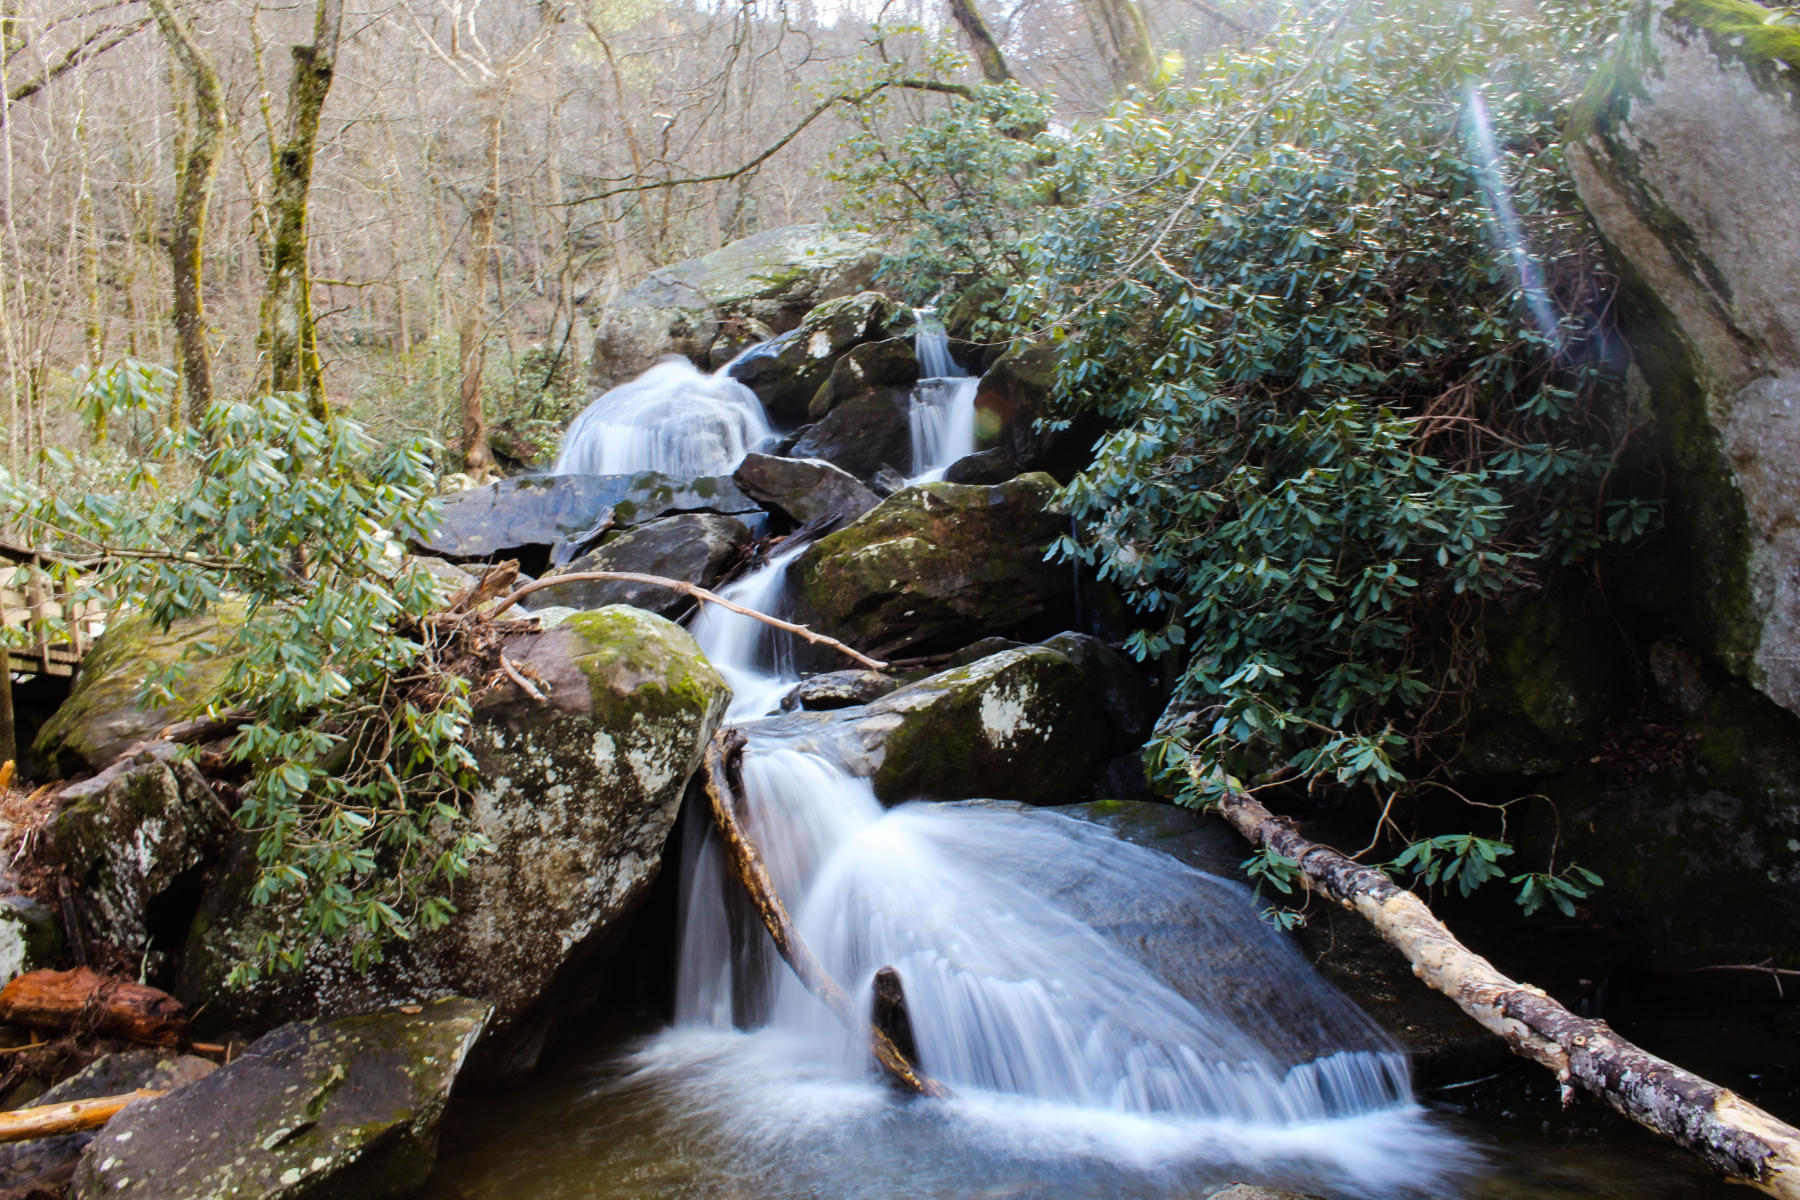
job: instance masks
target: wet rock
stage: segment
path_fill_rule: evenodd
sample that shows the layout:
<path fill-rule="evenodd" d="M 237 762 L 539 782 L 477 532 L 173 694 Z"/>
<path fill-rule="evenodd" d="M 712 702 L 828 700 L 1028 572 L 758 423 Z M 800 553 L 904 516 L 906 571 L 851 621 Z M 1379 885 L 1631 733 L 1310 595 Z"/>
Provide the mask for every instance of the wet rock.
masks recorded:
<path fill-rule="evenodd" d="M 1666 499 L 1668 612 L 1679 630 L 1716 661 L 1791 713 L 1800 714 L 1800 513 L 1800 229 L 1788 199 L 1800 174 L 1800 112 L 1792 64 L 1800 60 L 1800 26 L 1776 9 L 1733 0 L 1653 1 L 1638 6 L 1610 61 L 1571 116 L 1567 157 L 1576 184 L 1624 277 L 1622 319 L 1647 397 Z"/>
<path fill-rule="evenodd" d="M 911 387 L 919 381 L 920 370 L 912 338 L 908 336 L 863 343 L 836 360 L 828 376 L 810 399 L 804 415 L 811 420 L 820 420 L 840 403 L 873 387 Z"/>
<path fill-rule="evenodd" d="M 868 479 L 884 468 L 900 470 L 909 467 L 913 458 L 909 395 L 905 390 L 874 386 L 840 404 L 796 441 L 790 453 L 795 458 L 827 460 L 859 479 Z"/>
<path fill-rule="evenodd" d="M 1002 483 L 1019 475 L 1021 468 L 1009 446 L 1001 445 L 965 456 L 950 465 L 944 472 L 943 479 L 949 483 L 989 485 Z"/>
<path fill-rule="evenodd" d="M 878 796 L 889 804 L 922 797 L 945 799 L 984 797 L 1050 804 L 1090 795 L 1095 770 L 1124 749 L 1139 745 L 1154 713 L 1153 699 L 1135 663 L 1120 652 L 1083 634 L 1063 634 L 1036 645 L 1008 650 L 893 691 L 862 708 L 823 714 L 797 713 L 770 721 L 765 728 L 815 740 L 855 773 L 870 778 Z"/>
<path fill-rule="evenodd" d="M 781 706 L 784 711 L 806 710 L 811 711 L 827 711 L 869 703 L 893 692 L 900 686 L 898 681 L 883 673 L 870 670 L 846 670 L 815 675 L 805 679 L 782 699 Z"/>
<path fill-rule="evenodd" d="M 228 1196 L 252 1200 L 292 1200 L 327 1196 L 335 1200 L 376 1200 L 407 1195 L 424 1182 L 435 1160 L 438 1123 L 461 1065 L 489 1017 L 486 1004 L 452 997 L 415 1008 L 288 1025 L 256 1041 L 229 1064 L 168 1095 L 132 1105 L 111 1122 L 91 1145 L 76 1172 L 71 1195 L 82 1200 L 123 1197 L 154 1200 Z"/>
<path fill-rule="evenodd" d="M 630 529 L 546 576 L 591 571 L 617 571 L 650 574 L 711 588 L 742 553 L 752 537 L 747 526 L 734 518 L 715 514 L 684 514 L 666 517 Z M 693 603 L 690 598 L 674 590 L 641 583 L 583 581 L 545 588 L 526 598 L 525 606 L 534 610 L 553 607 L 592 609 L 623 603 L 671 618 Z"/>
<path fill-rule="evenodd" d="M 204 896 L 190 934 L 177 994 L 207 1005 L 214 1022 L 263 1029 L 294 1018 L 347 1013 L 380 1004 L 450 995 L 477 997 L 494 1005 L 493 1023 L 476 1063 L 484 1075 L 515 1077 L 534 1066 L 547 1038 L 591 1004 L 625 927 L 650 890 L 685 788 L 724 712 L 730 691 L 684 629 L 639 609 L 617 606 L 571 615 L 550 631 L 513 637 L 504 648 L 510 659 L 542 682 L 549 702 L 537 703 L 509 684 L 478 703 L 469 743 L 480 779 L 471 802 L 472 822 L 495 847 L 456 888 L 457 916 L 446 926 L 389 949 L 385 961 L 360 974 L 351 967 L 349 945 L 314 953 L 299 971 L 266 976 L 244 990 L 224 987 L 229 971 L 265 931 L 288 936 L 248 901 L 255 874 L 254 843 L 241 839 Z"/>
<path fill-rule="evenodd" d="M 871 489 L 879 498 L 884 499 L 909 486 L 908 479 L 898 471 L 891 468 L 883 468 L 870 478 L 869 485 Z"/>
<path fill-rule="evenodd" d="M 786 425 L 807 419 L 809 403 L 834 372 L 834 366 L 847 351 L 873 339 L 884 338 L 891 318 L 908 311 L 878 292 L 864 292 L 823 302 L 806 315 L 797 327 L 734 362 L 731 375 L 757 393 L 775 421 Z"/>
<path fill-rule="evenodd" d="M 1319 1196 L 1238 1183 L 1209 1194 L 1203 1200 L 1324 1200 Z"/>
<path fill-rule="evenodd" d="M 728 366 L 739 354 L 773 339 L 776 335 L 774 330 L 755 318 L 727 316 L 722 322 L 717 335 L 708 353 L 708 364 L 715 372 Z"/>
<path fill-rule="evenodd" d="M 1029 474 L 993 487 L 937 482 L 906 488 L 849 526 L 820 539 L 796 561 L 792 577 L 798 583 L 800 619 L 879 658 L 930 652 L 1017 629 L 1052 614 L 1060 617 L 1072 586 L 1067 568 L 1043 562 L 1044 549 L 1064 528 L 1064 517 L 1046 508 L 1056 485 L 1048 475 Z"/>
<path fill-rule="evenodd" d="M 87 780 L 66 787 L 59 798 L 63 806 L 48 826 L 46 857 L 63 869 L 72 884 L 73 901 L 86 936 L 124 950 L 135 959 L 151 948 L 160 956 L 179 948 L 174 944 L 149 946 L 154 932 L 173 944 L 188 913 L 161 913 L 175 920 L 177 932 L 152 929 L 153 915 L 181 900 L 177 893 L 191 892 L 195 874 L 221 852 L 235 827 L 230 810 L 192 763 L 176 756 L 176 747 L 163 743 Z"/>
<path fill-rule="evenodd" d="M 454 560 L 489 562 L 511 557 L 553 557 L 558 546 L 589 531 L 611 510 L 613 528 L 628 528 L 676 512 L 710 512 L 728 516 L 756 513 L 760 509 L 727 477 L 705 477 L 684 483 L 654 471 L 631 475 L 573 475 L 520 477 L 475 488 L 440 500 L 441 524 L 417 547 L 426 553 Z"/>
<path fill-rule="evenodd" d="M 741 345 L 756 325 L 778 332 L 793 329 L 807 311 L 824 301 L 856 293 L 866 286 L 882 256 L 872 235 L 829 231 L 818 225 L 798 225 L 766 230 L 737 241 L 703 257 L 659 268 L 596 314 L 591 379 L 602 390 L 629 380 L 668 354 L 681 354 L 703 367 L 711 365 L 713 347 L 724 337 L 731 346 Z"/>
<path fill-rule="evenodd" d="M 0 986 L 29 971 L 53 966 L 63 950 L 63 937 L 60 922 L 52 911 L 36 901 L 21 895 L 0 897 Z"/>
<path fill-rule="evenodd" d="M 1077 416 L 1066 430 L 1038 430 L 1036 421 L 1049 415 L 1049 401 L 1054 389 L 1057 354 L 1053 346 L 1022 340 L 1008 349 L 982 376 L 976 398 L 978 426 L 999 439 L 996 449 L 1008 449 L 1021 470 L 1043 470 L 1066 482 L 1090 461 L 1093 443 L 1102 431 L 1091 416 Z"/>
<path fill-rule="evenodd" d="M 799 525 L 833 517 L 839 525 L 848 524 L 876 506 L 880 499 L 856 478 L 831 463 L 817 459 L 786 458 L 752 452 L 745 458 L 732 477 L 742 491 L 756 500 L 779 509 Z"/>

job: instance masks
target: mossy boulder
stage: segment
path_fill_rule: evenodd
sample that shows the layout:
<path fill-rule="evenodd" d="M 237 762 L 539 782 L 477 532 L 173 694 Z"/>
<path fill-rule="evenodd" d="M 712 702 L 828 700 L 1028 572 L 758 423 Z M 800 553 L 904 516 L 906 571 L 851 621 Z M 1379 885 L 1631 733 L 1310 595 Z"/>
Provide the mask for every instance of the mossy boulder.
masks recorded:
<path fill-rule="evenodd" d="M 29 971 L 54 966 L 63 951 L 63 938 L 60 921 L 50 909 L 29 897 L 14 895 L 0 898 L 0 986 Z"/>
<path fill-rule="evenodd" d="M 905 389 L 873 385 L 833 408 L 824 418 L 808 428 L 787 453 L 793 458 L 825 460 L 860 480 L 870 480 L 885 468 L 908 472 L 913 460 L 910 392 Z"/>
<path fill-rule="evenodd" d="M 920 371 L 912 337 L 893 336 L 882 340 L 865 342 L 839 357 L 831 367 L 829 374 L 811 397 L 804 414 L 807 420 L 820 420 L 841 402 L 862 394 L 872 387 L 911 387 L 919 381 Z"/>
<path fill-rule="evenodd" d="M 995 486 L 930 483 L 905 488 L 849 526 L 826 536 L 803 553 L 792 570 L 803 620 L 880 658 L 950 649 L 979 638 L 1064 619 L 1073 581 L 1068 567 L 1044 562 L 1045 547 L 1066 527 L 1066 518 L 1049 507 L 1056 481 L 1034 472 Z"/>
<path fill-rule="evenodd" d="M 1637 8 L 1611 60 L 1597 76 L 1572 118 L 1567 151 L 1571 172 L 1622 277 L 1623 325 L 1645 385 L 1667 495 L 1668 567 L 1674 580 L 1663 613 L 1712 659 L 1788 710 L 1800 714 L 1800 477 L 1800 231 L 1791 198 L 1800 175 L 1800 20 L 1746 0 L 1647 0 Z"/>
<path fill-rule="evenodd" d="M 625 531 L 544 577 L 595 571 L 629 572 L 653 575 L 711 588 L 744 551 L 751 538 L 749 527 L 733 517 L 707 513 L 668 516 Z M 584 610 L 622 603 L 672 618 L 693 603 L 685 593 L 646 583 L 581 581 L 545 588 L 523 601 L 528 608 L 570 607 Z"/>
<path fill-rule="evenodd" d="M 1055 382 L 1059 351 L 1044 341 L 1021 340 L 1013 344 L 982 374 L 976 398 L 978 432 L 989 448 L 1009 454 L 1020 470 L 1043 470 L 1066 482 L 1089 463 L 1093 444 L 1103 429 L 1091 415 L 1076 416 L 1066 429 L 1039 430 L 1038 421 L 1050 415 L 1049 405 Z"/>
<path fill-rule="evenodd" d="M 731 365 L 729 373 L 756 393 L 777 423 L 791 425 L 807 419 L 809 403 L 833 373 L 835 365 L 846 352 L 866 342 L 887 337 L 889 325 L 910 321 L 910 312 L 878 292 L 863 292 L 823 302 L 806 314 L 797 327 L 737 359 Z"/>
<path fill-rule="evenodd" d="M 824 460 L 791 458 L 756 453 L 748 454 L 732 476 L 742 490 L 760 502 L 779 510 L 800 525 L 829 518 L 840 524 L 851 522 L 876 506 L 880 500 L 868 487 L 844 470 Z"/>
<path fill-rule="evenodd" d="M 50 769 L 69 775 L 106 766 L 128 747 L 152 737 L 166 726 L 203 715 L 234 661 L 229 655 L 212 651 L 229 644 L 236 611 L 225 607 L 203 617 L 177 622 L 164 631 L 142 616 L 115 620 L 86 656 L 76 676 L 68 698 L 42 727 L 34 743 L 34 751 Z M 171 703 L 149 703 L 140 697 L 150 675 L 184 663 Z"/>
<path fill-rule="evenodd" d="M 254 1042 L 229 1064 L 165 1096 L 136 1103 L 111 1121 L 82 1158 L 69 1193 L 80 1200 L 181 1200 L 227 1196 L 250 1200 L 380 1200 L 412 1194 L 425 1180 L 436 1158 L 437 1127 L 462 1064 L 488 1018 L 488 1005 L 464 999 L 444 999 L 423 1005 L 329 1021 L 292 1023 Z"/>
<path fill-rule="evenodd" d="M 830 231 L 815 223 L 769 229 L 731 243 L 707 255 L 659 268 L 595 314 L 595 337 L 590 377 L 602 391 L 631 379 L 668 354 L 684 355 L 703 368 L 712 366 L 712 349 L 722 336 L 742 340 L 738 329 L 752 324 L 777 333 L 793 329 L 810 309 L 825 301 L 859 292 L 867 285 L 882 255 L 874 238 L 864 233 Z"/>
<path fill-rule="evenodd" d="M 514 1077 L 534 1066 L 548 1037 L 592 1003 L 620 937 L 654 882 L 683 794 L 728 703 L 729 690 L 686 631 L 664 619 L 630 607 L 614 606 L 570 615 L 550 631 L 513 637 L 503 648 L 510 659 L 539 680 L 548 700 L 539 704 L 508 683 L 479 701 L 469 741 L 480 771 L 471 809 L 472 822 L 493 844 L 454 894 L 459 911 L 447 926 L 390 949 L 384 962 L 361 974 L 350 967 L 348 947 L 315 953 L 300 971 L 267 976 L 246 989 L 226 989 L 225 976 L 268 927 L 268 913 L 249 904 L 255 859 L 248 839 L 239 844 L 201 900 L 177 991 L 220 1024 L 259 1029 L 297 1018 L 348 1013 L 379 1004 L 452 995 L 473 996 L 494 1005 L 493 1026 L 478 1055 L 483 1074 Z"/>
<path fill-rule="evenodd" d="M 769 721 L 762 728 L 816 741 L 854 772 L 869 778 L 882 801 L 896 803 L 923 797 L 1014 799 L 1036 804 L 1062 803 L 1091 795 L 1096 774 L 1109 759 L 1140 744 L 1154 711 L 1151 694 L 1135 663 L 1115 649 L 1083 634 L 1063 634 L 1035 645 L 1007 650 L 893 691 L 860 708 L 796 713 Z"/>

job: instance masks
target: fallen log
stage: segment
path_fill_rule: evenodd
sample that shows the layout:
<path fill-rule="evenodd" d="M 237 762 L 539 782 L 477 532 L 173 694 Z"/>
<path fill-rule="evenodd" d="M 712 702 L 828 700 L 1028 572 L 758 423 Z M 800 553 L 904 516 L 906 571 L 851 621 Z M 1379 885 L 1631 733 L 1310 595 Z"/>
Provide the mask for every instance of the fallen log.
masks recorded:
<path fill-rule="evenodd" d="M 812 953 L 795 929 L 757 851 L 740 826 L 734 809 L 733 766 L 746 741 L 737 729 L 725 729 L 715 736 L 706 753 L 705 787 L 714 818 L 734 874 L 759 915 L 781 957 L 814 995 L 851 1030 L 866 1030 L 871 1056 L 898 1087 L 913 1094 L 945 1099 L 951 1094 L 943 1085 L 920 1070 L 895 1043 L 892 1037 L 861 1011 Z"/>
<path fill-rule="evenodd" d="M 918 1061 L 918 1051 L 901 979 L 895 967 L 885 965 L 876 972 L 872 982 L 871 1019 L 875 1027 L 887 1036 L 907 1060 L 914 1062 Z"/>
<path fill-rule="evenodd" d="M 1462 945 L 1417 896 L 1395 884 L 1386 874 L 1305 838 L 1290 820 L 1277 817 L 1246 792 L 1232 787 L 1219 804 L 1224 817 L 1253 845 L 1274 851 L 1295 862 L 1305 886 L 1365 918 L 1387 942 L 1407 957 L 1418 977 L 1504 1041 L 1513 1052 L 1554 1072 L 1567 1105 L 1577 1088 L 1594 1095 L 1624 1115 L 1692 1151 L 1724 1174 L 1784 1200 L 1800 1200 L 1800 1131 L 1731 1092 L 1639 1048 L 1599 1021 L 1577 1016 L 1537 988 L 1513 980 Z"/>
<path fill-rule="evenodd" d="M 0 1023 L 95 1036 L 116 1037 L 151 1045 L 174 1045 L 186 1031 L 187 1017 L 181 1003 L 163 991 L 118 977 L 105 976 L 83 965 L 67 971 L 37 970 L 21 975 L 0 989 Z"/>
<path fill-rule="evenodd" d="M 166 1094 L 163 1090 L 141 1089 L 130 1093 L 34 1107 L 0 1113 L 0 1143 L 26 1140 L 99 1129 L 130 1104 Z"/>

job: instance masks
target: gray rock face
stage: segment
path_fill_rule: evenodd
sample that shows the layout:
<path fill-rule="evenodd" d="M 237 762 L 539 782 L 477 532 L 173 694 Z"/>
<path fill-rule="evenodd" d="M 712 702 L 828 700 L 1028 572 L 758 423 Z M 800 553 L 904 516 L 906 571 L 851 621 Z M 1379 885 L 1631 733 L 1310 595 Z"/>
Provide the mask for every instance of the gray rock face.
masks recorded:
<path fill-rule="evenodd" d="M 947 483 L 991 485 L 1005 482 L 1021 473 L 1021 469 L 1009 446 L 1002 445 L 965 456 L 950 465 L 942 476 Z"/>
<path fill-rule="evenodd" d="M 55 964 L 63 948 L 63 938 L 60 921 L 50 909 L 27 897 L 15 895 L 0 898 L 0 986 L 29 971 L 49 967 Z"/>
<path fill-rule="evenodd" d="M 223 848 L 235 827 L 228 808 L 192 763 L 174 758 L 175 748 L 164 743 L 96 776 L 65 788 L 60 798 L 65 805 L 49 826 L 48 855 L 66 870 L 73 885 L 73 899 L 87 934 L 138 956 L 148 944 L 150 912 L 186 875 L 211 861 Z M 177 947 L 158 946 L 159 955 Z"/>
<path fill-rule="evenodd" d="M 904 471 L 910 468 L 913 454 L 909 395 L 905 390 L 886 387 L 872 387 L 834 407 L 828 415 L 807 430 L 789 451 L 794 458 L 826 460 L 859 479 L 870 479 L 885 467 Z"/>
<path fill-rule="evenodd" d="M 441 523 L 418 548 L 430 554 L 464 561 L 492 561 L 518 554 L 522 549 L 551 550 L 589 531 L 611 510 L 614 528 L 629 528 L 677 512 L 710 512 L 726 515 L 750 514 L 761 510 L 726 477 L 707 477 L 684 483 L 652 471 L 631 475 L 578 475 L 519 477 L 472 489 L 440 500 Z"/>
<path fill-rule="evenodd" d="M 1654 0 L 1639 8 L 1611 63 L 1572 119 L 1568 160 L 1582 196 L 1627 278 L 1628 335 L 1649 389 L 1654 434 L 1669 481 L 1668 525 L 1682 559 L 1681 623 L 1690 639 L 1789 712 L 1800 713 L 1800 377 L 1800 229 L 1791 200 L 1800 176 L 1800 99 L 1792 65 L 1800 59 L 1800 23 L 1754 5 Z"/>
<path fill-rule="evenodd" d="M 1066 482 L 1091 459 L 1091 448 L 1101 429 L 1091 416 L 1077 415 L 1068 429 L 1053 431 L 1036 429 L 1036 421 L 1049 414 L 1049 401 L 1054 385 L 1057 355 L 1054 347 L 1040 342 L 1020 341 L 1008 349 L 982 376 L 976 400 L 979 427 L 997 432 L 999 440 L 994 450 L 1009 453 L 1019 470 L 1045 471 Z"/>
<path fill-rule="evenodd" d="M 596 315 L 591 378 L 596 387 L 606 390 L 635 376 L 669 353 L 684 355 L 703 367 L 712 366 L 712 349 L 722 335 L 740 345 L 751 323 L 776 332 L 792 329 L 807 311 L 824 301 L 860 292 L 870 279 L 882 255 L 870 234 L 828 232 L 820 225 L 799 225 L 767 230 L 736 241 L 708 255 L 656 270 Z"/>
<path fill-rule="evenodd" d="M 1008 650 L 893 691 L 864 707 L 825 713 L 796 713 L 763 723 L 759 729 L 808 741 L 827 750 L 855 773 L 870 778 L 877 795 L 888 804 L 923 797 L 950 799 L 982 797 L 1051 805 L 1090 795 L 1095 772 L 1111 757 L 1140 743 L 1154 714 L 1153 699 L 1135 664 L 1120 652 L 1086 635 L 1062 634 L 1037 645 Z"/>
<path fill-rule="evenodd" d="M 886 337 L 889 324 L 904 313 L 909 322 L 911 315 L 878 292 L 863 292 L 822 303 L 807 314 L 798 326 L 754 352 L 742 356 L 731 367 L 731 375 L 757 393 L 776 422 L 791 425 L 806 419 L 810 402 L 834 371 L 834 365 L 845 352 L 868 341 Z"/>
<path fill-rule="evenodd" d="M 895 337 L 868 342 L 852 349 L 836 360 L 828 376 L 808 402 L 805 414 L 811 420 L 821 419 L 842 401 L 861 394 L 872 387 L 911 387 L 919 381 L 920 369 L 911 337 Z"/>
<path fill-rule="evenodd" d="M 457 1074 L 488 1017 L 487 1005 L 463 999 L 444 999 L 415 1009 L 288 1025 L 260 1039 L 230 1064 L 169 1095 L 133 1105 L 113 1120 L 95 1140 L 78 1167 L 71 1194 L 81 1199 L 186 1200 L 219 1195 L 257 1200 L 379 1200 L 407 1195 L 424 1182 L 436 1157 L 437 1126 Z"/>
<path fill-rule="evenodd" d="M 178 993 L 209 1004 L 212 1019 L 258 1029 L 299 1017 L 345 1013 L 395 1001 L 465 994 L 493 1004 L 493 1027 L 479 1054 L 483 1074 L 515 1076 L 533 1067 L 547 1037 L 590 1004 L 621 934 L 653 883 L 686 786 L 725 708 L 730 692 L 685 629 L 638 609 L 616 606 L 566 617 L 554 630 L 515 638 L 505 648 L 510 659 L 543 682 L 549 703 L 539 704 L 508 684 L 479 703 L 470 739 L 481 782 L 472 801 L 472 821 L 495 847 L 456 888 L 457 915 L 449 925 L 391 949 L 385 961 L 361 974 L 351 968 L 348 946 L 316 953 L 300 971 L 267 976 L 245 990 L 223 986 L 232 963 L 251 949 L 270 917 L 247 900 L 254 877 L 253 847 L 243 844 L 205 895 L 191 932 Z"/>
<path fill-rule="evenodd" d="M 779 509 L 800 525 L 832 516 L 842 525 L 853 521 L 879 504 L 878 496 L 853 476 L 824 460 L 786 458 L 752 452 L 742 462 L 732 477 L 742 491 L 763 504 Z"/>
<path fill-rule="evenodd" d="M 683 514 L 661 518 L 629 530 L 545 577 L 588 571 L 618 571 L 650 574 L 711 588 L 741 553 L 752 537 L 747 526 L 734 518 L 715 514 Z M 586 611 L 614 604 L 629 605 L 665 616 L 674 616 L 693 602 L 675 590 L 640 583 L 585 581 L 546 588 L 525 598 L 527 608 L 570 607 Z"/>
<path fill-rule="evenodd" d="M 958 646 L 987 635 L 1007 633 L 1054 612 L 1059 616 L 1073 586 L 1068 567 L 1043 562 L 1044 549 L 1065 527 L 1065 517 L 1047 508 L 1056 484 L 1049 476 L 1034 472 L 993 487 L 934 483 L 905 488 L 851 525 L 823 537 L 796 560 L 791 577 L 798 585 L 798 619 L 880 658 Z"/>
<path fill-rule="evenodd" d="M 73 1076 L 51 1088 L 32 1103 L 46 1105 L 124 1094 L 139 1089 L 173 1090 L 207 1077 L 217 1066 L 208 1059 L 144 1049 L 104 1054 Z M 0 1190 L 10 1194 L 29 1194 L 34 1187 L 50 1193 L 68 1184 L 80 1154 L 98 1135 L 90 1132 L 61 1135 L 0 1145 Z"/>
<path fill-rule="evenodd" d="M 898 689 L 899 681 L 878 671 L 859 669 L 825 673 L 806 678 L 782 699 L 781 706 L 784 711 L 828 711 L 870 703 Z"/>

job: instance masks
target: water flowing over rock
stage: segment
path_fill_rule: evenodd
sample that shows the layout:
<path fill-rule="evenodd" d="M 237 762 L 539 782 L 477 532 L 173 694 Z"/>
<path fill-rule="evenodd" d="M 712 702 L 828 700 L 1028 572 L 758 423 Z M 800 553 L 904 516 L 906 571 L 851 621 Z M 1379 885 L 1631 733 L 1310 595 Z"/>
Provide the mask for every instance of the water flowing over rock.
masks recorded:
<path fill-rule="evenodd" d="M 478 1053 L 483 1074 L 516 1075 L 534 1066 L 547 1038 L 591 1003 L 626 924 L 648 893 L 689 778 L 724 711 L 730 693 L 686 630 L 634 608 L 617 606 L 573 615 L 550 631 L 516 637 L 505 645 L 508 657 L 542 681 L 549 701 L 541 705 L 508 683 L 479 702 L 470 741 L 480 776 L 471 807 L 474 826 L 494 843 L 455 892 L 459 913 L 449 925 L 390 949 L 385 961 L 361 974 L 352 969 L 347 948 L 313 955 L 301 971 L 268 975 L 246 990 L 223 986 L 231 964 L 250 951 L 269 916 L 247 900 L 254 873 L 253 846 L 243 841 L 204 897 L 189 940 L 179 993 L 210 1002 L 213 1020 L 265 1028 L 281 1020 L 347 1012 L 406 997 L 472 996 L 494 1004 L 493 1027 Z"/>
<path fill-rule="evenodd" d="M 913 324 L 912 311 L 877 292 L 864 292 L 819 304 L 794 329 L 736 358 L 728 368 L 729 374 L 759 396 L 777 422 L 797 424 L 808 417 L 809 405 L 848 351 L 867 342 L 893 337 Z"/>
<path fill-rule="evenodd" d="M 898 492 L 852 525 L 826 536 L 807 550 L 795 565 L 801 619 L 878 657 L 927 652 L 1018 629 L 1051 615 L 1061 619 L 1073 585 L 1068 567 L 1043 562 L 1044 547 L 1065 528 L 1065 518 L 1047 508 L 1056 483 L 1042 473 L 1025 475 L 993 487 L 930 482 Z"/>
<path fill-rule="evenodd" d="M 865 287 L 881 257 L 874 238 L 865 234 L 829 231 L 818 225 L 796 225 L 767 230 L 741 239 L 701 258 L 680 262 L 655 271 L 596 314 L 591 377 L 597 388 L 610 388 L 641 373 L 667 354 L 681 355 L 702 366 L 711 366 L 711 350 L 720 337 L 734 324 L 753 321 L 777 333 L 792 329 L 809 309 L 828 299 L 854 294 Z"/>
<path fill-rule="evenodd" d="M 543 577 L 592 571 L 634 572 L 683 581 L 710 589 L 742 554 L 751 539 L 749 528 L 738 519 L 714 514 L 684 514 L 665 517 L 631 529 Z M 526 598 L 524 604 L 533 611 L 553 607 L 593 609 L 615 604 L 631 605 L 664 616 L 674 616 L 695 602 L 678 591 L 649 584 L 623 582 L 579 581 L 543 589 Z"/>
<path fill-rule="evenodd" d="M 732 478 L 744 492 L 761 503 L 775 507 L 800 525 L 832 517 L 840 524 L 848 524 L 879 504 L 879 498 L 855 477 L 828 462 L 816 459 L 787 458 L 764 454 L 750 454 L 740 465 Z"/>
<path fill-rule="evenodd" d="M 655 471 L 683 480 L 729 473 L 748 451 L 769 435 L 770 428 L 761 403 L 751 390 L 725 374 L 705 374 L 683 359 L 670 359 L 600 395 L 569 424 L 553 474 L 611 475 Z"/>
<path fill-rule="evenodd" d="M 1800 229 L 1791 200 L 1800 176 L 1800 27 L 1757 5 L 1727 0 L 1656 0 L 1638 7 L 1616 53 L 1572 118 L 1568 159 L 1581 193 L 1625 277 L 1625 326 L 1650 396 L 1654 436 L 1668 480 L 1668 524 L 1682 562 L 1678 621 L 1690 639 L 1791 713 L 1800 713 L 1800 370 Z"/>
<path fill-rule="evenodd" d="M 381 1200 L 408 1195 L 424 1182 L 436 1158 L 437 1124 L 463 1062 L 487 1020 L 488 1006 L 464 999 L 444 999 L 417 1008 L 288 1025 L 256 1041 L 229 1064 L 163 1097 L 136 1103 L 111 1121 L 90 1147 L 77 1170 L 71 1194 L 81 1200 L 186 1200 L 193 1197 L 228 1196 L 252 1200 L 293 1200 L 328 1196 L 338 1200 Z"/>
<path fill-rule="evenodd" d="M 629 475 L 571 475 L 506 479 L 440 500 L 441 522 L 418 548 L 434 555 L 465 561 L 495 561 L 506 557 L 554 555 L 557 548 L 590 532 L 604 519 L 610 518 L 611 528 L 628 528 L 674 512 L 710 512 L 737 517 L 762 511 L 726 476 L 680 481 L 652 471 Z"/>

